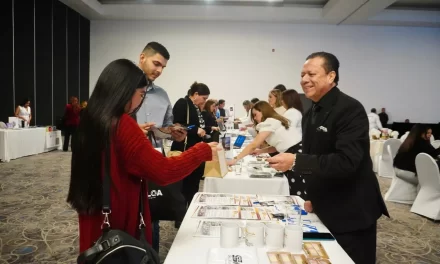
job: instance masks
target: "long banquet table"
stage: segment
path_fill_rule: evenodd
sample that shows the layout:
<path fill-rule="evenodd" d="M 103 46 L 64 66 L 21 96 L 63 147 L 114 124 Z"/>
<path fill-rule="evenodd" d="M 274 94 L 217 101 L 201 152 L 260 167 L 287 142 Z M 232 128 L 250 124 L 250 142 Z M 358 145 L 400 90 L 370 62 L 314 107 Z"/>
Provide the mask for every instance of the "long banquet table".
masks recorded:
<path fill-rule="evenodd" d="M 45 127 L 41 127 L 37 128 L 8 129 L 0 129 L 0 160 L 4 162 L 9 162 L 10 160 L 46 152 L 53 150 L 62 148 L 62 144 L 61 131 L 47 132 Z"/>
<path fill-rule="evenodd" d="M 189 207 L 181 226 L 164 262 L 166 264 L 204 264 L 208 263 L 208 253 L 211 248 L 220 248 L 220 239 L 217 237 L 208 237 L 210 238 L 194 236 L 201 219 L 199 218 L 193 218 L 192 216 L 196 209 L 200 205 L 196 200 L 198 195 L 204 193 L 197 193 Z M 335 264 L 349 264 L 354 263 L 336 241 L 320 241 L 328 254 L 331 262 Z M 266 254 L 269 250 L 264 247 L 262 248 L 257 248 L 258 264 L 268 264 L 270 263 Z M 306 216 L 315 221 L 320 222 L 315 214 L 309 214 Z M 303 202 L 300 198 L 295 196 L 299 204 L 303 204 Z M 240 242 L 240 247 L 245 248 L 244 242 Z M 230 220 L 233 221 L 243 221 L 241 220 Z"/>

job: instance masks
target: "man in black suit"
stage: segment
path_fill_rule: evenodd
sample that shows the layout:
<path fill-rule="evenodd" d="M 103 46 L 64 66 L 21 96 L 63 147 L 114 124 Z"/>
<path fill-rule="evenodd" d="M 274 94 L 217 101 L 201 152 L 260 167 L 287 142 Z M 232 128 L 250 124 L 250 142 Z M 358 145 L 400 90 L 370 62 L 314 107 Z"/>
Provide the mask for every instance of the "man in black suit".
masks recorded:
<path fill-rule="evenodd" d="M 332 53 L 318 52 L 308 56 L 301 72 L 301 85 L 306 96 L 313 101 L 313 107 L 304 116 L 302 120 L 303 133 L 302 154 L 294 154 L 282 153 L 268 160 L 276 170 L 283 171 L 293 169 L 305 179 L 307 185 L 306 196 L 313 206 L 313 210 L 332 233 L 338 242 L 356 264 L 374 264 L 376 259 L 376 226 L 377 220 L 382 214 L 389 216 L 380 192 L 378 181 L 372 169 L 372 163 L 369 153 L 369 124 L 366 112 L 360 102 L 342 92 L 336 87 L 339 79 L 339 61 Z"/>
<path fill-rule="evenodd" d="M 386 109 L 384 108 L 383 107 L 380 114 L 379 112 L 379 115 L 380 121 L 383 127 L 386 128 L 389 118 L 386 112 Z"/>

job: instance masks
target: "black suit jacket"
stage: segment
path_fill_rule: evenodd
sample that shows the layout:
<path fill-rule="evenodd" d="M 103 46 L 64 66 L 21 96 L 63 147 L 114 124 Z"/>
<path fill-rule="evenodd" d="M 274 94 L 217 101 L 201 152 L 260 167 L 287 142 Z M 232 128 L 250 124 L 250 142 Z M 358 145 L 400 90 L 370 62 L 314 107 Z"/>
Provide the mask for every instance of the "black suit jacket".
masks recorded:
<path fill-rule="evenodd" d="M 200 125 L 200 121 L 196 107 L 188 96 L 185 97 L 178 100 L 175 104 L 173 108 L 173 117 L 174 115 L 173 123 L 178 123 L 185 126 L 189 126 L 194 125 L 194 128 L 187 131 L 187 141 L 186 150 L 198 143 L 202 141 L 202 138 L 198 136 L 197 132 Z M 171 148 L 171 150 L 175 150 L 184 151 L 184 142 L 179 142 L 173 141 Z M 189 112 L 189 123 L 187 118 Z"/>
<path fill-rule="evenodd" d="M 297 154 L 295 168 L 295 172 L 303 175 L 307 184 L 307 199 L 311 201 L 314 211 L 332 233 L 342 233 L 365 229 L 375 223 L 382 214 L 389 216 L 380 192 L 378 181 L 372 169 L 372 163 L 369 152 L 370 145 L 369 140 L 369 122 L 364 108 L 358 101 L 343 93 L 335 86 L 318 102 L 315 123 L 311 124 L 313 109 L 309 110 L 302 119 L 303 134 L 302 149 L 302 154 Z"/>

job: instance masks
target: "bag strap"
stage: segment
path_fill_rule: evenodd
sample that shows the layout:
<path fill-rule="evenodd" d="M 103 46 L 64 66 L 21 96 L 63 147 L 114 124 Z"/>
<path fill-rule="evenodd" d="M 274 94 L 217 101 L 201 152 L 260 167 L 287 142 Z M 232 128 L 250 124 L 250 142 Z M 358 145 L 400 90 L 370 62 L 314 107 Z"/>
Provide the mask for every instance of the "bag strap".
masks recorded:
<path fill-rule="evenodd" d="M 101 228 L 104 233 L 110 230 L 110 225 L 109 216 L 111 213 L 111 205 L 110 192 L 111 186 L 110 157 L 111 153 L 110 143 L 107 143 L 106 146 L 104 161 L 104 172 L 102 192 L 103 192 L 102 209 L 102 214 L 104 215 L 104 219 Z M 120 241 L 119 239 L 117 242 L 113 241 L 106 241 L 110 244 L 103 244 L 105 243 L 97 244 L 97 243 L 88 249 L 78 256 L 77 261 L 78 264 L 84 263 L 87 261 L 91 261 L 98 254 L 106 250 L 111 247 L 116 246 Z M 143 191 L 144 185 L 141 179 L 141 186 L 139 198 L 139 213 L 140 217 L 139 226 L 141 239 L 144 244 L 148 245 L 145 238 L 144 232 L 145 224 L 143 216 L 144 212 L 143 201 Z M 150 251 L 149 254 L 150 258 L 152 258 Z"/>
<path fill-rule="evenodd" d="M 188 127 L 189 123 L 189 105 L 187 100 L 187 120 L 186 124 Z M 184 147 L 183 151 L 187 150 L 186 149 L 187 143 L 187 138 L 188 138 L 186 135 L 184 143 Z"/>

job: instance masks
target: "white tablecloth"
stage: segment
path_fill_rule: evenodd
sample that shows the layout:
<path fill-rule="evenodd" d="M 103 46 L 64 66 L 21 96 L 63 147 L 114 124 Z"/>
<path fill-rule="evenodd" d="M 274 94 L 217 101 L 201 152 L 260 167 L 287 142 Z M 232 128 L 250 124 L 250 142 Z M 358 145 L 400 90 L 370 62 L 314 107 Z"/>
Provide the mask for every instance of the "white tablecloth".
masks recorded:
<path fill-rule="evenodd" d="M 50 132 L 46 132 L 46 128 L 30 128 L 26 129 L 0 129 L 0 160 L 4 162 L 8 162 L 12 159 L 16 159 L 21 157 L 33 155 L 57 149 L 62 149 L 62 144 L 61 131 Z M 47 147 L 46 137 L 48 136 L 48 133 L 52 133 L 56 135 L 58 145 Z M 52 146 L 49 143 L 48 146 Z"/>
<path fill-rule="evenodd" d="M 223 178 L 205 177 L 203 190 L 204 192 L 219 193 L 229 193 L 252 194 L 290 195 L 289 188 L 289 184 L 287 179 L 285 176 L 281 177 L 265 178 L 250 178 L 247 169 L 247 162 L 257 159 L 251 156 L 245 157 L 241 175 L 236 175 L 233 165 L 232 167 L 233 171 L 229 172 Z M 236 150 L 233 156 L 237 155 Z"/>
<path fill-rule="evenodd" d="M 230 193 L 253 194 L 287 195 L 289 195 L 289 186 L 287 178 L 285 176 L 281 177 L 265 178 L 250 178 L 244 167 L 241 175 L 235 175 L 235 172 L 230 172 L 222 178 L 206 177 L 204 180 L 203 192 L 222 193 Z"/>
<path fill-rule="evenodd" d="M 200 219 L 191 217 L 197 205 L 193 200 L 188 210 L 175 239 L 165 260 L 164 264 L 207 264 L 208 254 L 210 248 L 220 248 L 220 238 L 212 238 L 194 237 L 194 234 L 199 223 Z M 349 264 L 354 263 L 336 241 L 320 241 L 324 247 L 329 256 L 331 263 L 340 264 Z M 269 251 L 265 248 L 259 248 L 257 251 L 259 264 L 270 264 L 266 252 Z M 243 243 L 239 246 L 245 247 Z M 197 198 L 198 194 L 193 197 Z"/>

